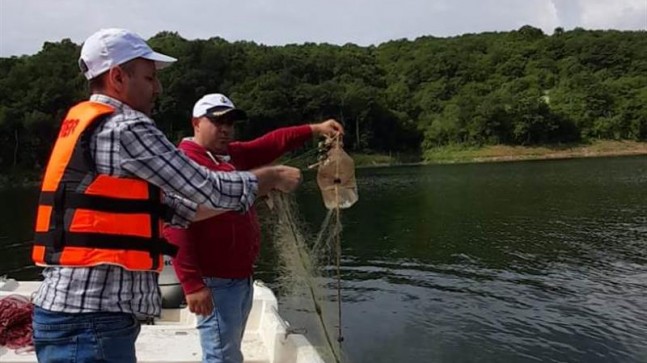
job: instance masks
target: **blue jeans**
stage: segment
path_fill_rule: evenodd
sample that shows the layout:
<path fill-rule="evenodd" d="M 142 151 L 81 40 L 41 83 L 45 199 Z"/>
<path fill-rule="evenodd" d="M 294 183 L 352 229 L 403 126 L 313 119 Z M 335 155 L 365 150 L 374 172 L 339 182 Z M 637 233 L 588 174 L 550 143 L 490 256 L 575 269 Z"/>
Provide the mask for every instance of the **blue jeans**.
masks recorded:
<path fill-rule="evenodd" d="M 123 313 L 113 313 L 109 312 L 74 314 L 49 311 L 35 306 L 33 318 L 33 338 L 37 356 L 39 362 L 53 363 L 100 362 L 115 362 L 123 363 L 136 362 L 135 347 L 135 342 L 140 330 L 140 324 L 134 315 Z"/>
<path fill-rule="evenodd" d="M 210 316 L 198 316 L 198 328 L 200 337 L 204 363 L 243 363 L 243 356 L 241 350 L 241 345 L 245 327 L 251 309 L 253 297 L 252 278 L 236 279 L 229 279 L 209 277 L 203 279 L 210 291 L 214 302 L 214 310 Z"/>

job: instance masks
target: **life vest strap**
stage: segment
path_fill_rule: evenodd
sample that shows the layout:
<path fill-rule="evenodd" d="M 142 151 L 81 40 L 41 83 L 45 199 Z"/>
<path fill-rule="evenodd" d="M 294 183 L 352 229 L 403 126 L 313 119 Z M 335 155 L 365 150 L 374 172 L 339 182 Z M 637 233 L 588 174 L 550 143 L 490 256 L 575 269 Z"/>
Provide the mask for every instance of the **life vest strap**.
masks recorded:
<path fill-rule="evenodd" d="M 67 192 L 64 197 L 66 209 L 88 209 L 102 212 L 132 214 L 146 213 L 149 214 L 153 212 L 163 217 L 167 216 L 168 212 L 167 207 L 159 202 L 159 200 L 139 200 L 111 198 L 102 196 L 90 195 L 72 192 Z M 42 192 L 40 196 L 39 204 L 55 206 L 55 198 L 56 200 L 55 192 Z"/>
<path fill-rule="evenodd" d="M 178 247 L 163 239 L 154 241 L 149 238 L 135 236 L 119 235 L 111 235 L 99 233 L 77 232 L 64 232 L 62 245 L 73 247 L 83 247 L 105 249 L 120 249 L 127 250 L 146 251 L 156 255 L 162 254 L 174 257 L 177 253 Z M 58 236 L 58 231 L 54 230 L 53 231 L 36 233 L 35 245 L 41 245 L 47 247 L 53 247 L 55 252 L 58 244 L 56 240 Z"/>
<path fill-rule="evenodd" d="M 156 241 L 163 241 L 168 244 L 159 234 L 160 230 L 160 221 L 163 214 L 160 210 L 156 209 L 150 212 L 151 218 L 150 217 L 151 240 Z M 161 205 L 161 189 L 158 187 L 148 182 L 148 191 L 149 201 L 153 203 L 158 203 L 158 205 Z M 159 265 L 159 252 L 155 251 L 150 251 L 150 256 L 153 262 L 152 267 L 154 269 L 158 269 Z M 175 256 L 175 253 L 172 255 Z"/>

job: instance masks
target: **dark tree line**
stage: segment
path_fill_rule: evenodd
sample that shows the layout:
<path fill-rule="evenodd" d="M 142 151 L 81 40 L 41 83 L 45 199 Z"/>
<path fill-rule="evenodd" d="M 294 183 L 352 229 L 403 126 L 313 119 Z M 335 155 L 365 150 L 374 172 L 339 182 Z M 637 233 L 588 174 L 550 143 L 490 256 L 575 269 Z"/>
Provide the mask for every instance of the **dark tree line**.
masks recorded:
<path fill-rule="evenodd" d="M 251 120 L 240 129 L 243 138 L 253 137 L 277 127 L 334 117 L 345 123 L 347 149 L 369 152 L 396 152 L 419 153 L 431 148 L 451 144 L 479 145 L 492 144 L 528 145 L 586 141 L 592 139 L 618 139 L 647 140 L 647 33 L 643 31 L 597 31 L 556 29 L 550 36 L 533 27 L 525 26 L 516 31 L 465 35 L 449 38 L 422 37 L 413 41 L 397 40 L 370 47 L 306 43 L 301 45 L 266 46 L 248 42 L 228 42 L 220 38 L 188 41 L 176 33 L 162 32 L 150 39 L 150 44 L 158 50 L 179 58 L 178 62 L 159 74 L 165 90 L 159 100 L 154 118 L 173 141 L 190 133 L 190 114 L 193 103 L 206 92 L 221 92 L 229 95 L 238 106 L 248 111 Z M 87 86 L 76 65 L 80 46 L 66 39 L 55 43 L 45 43 L 41 52 L 30 56 L 0 58 L 0 172 L 6 173 L 12 170 L 37 170 L 44 164 L 65 112 L 72 104 L 87 97 Z"/>

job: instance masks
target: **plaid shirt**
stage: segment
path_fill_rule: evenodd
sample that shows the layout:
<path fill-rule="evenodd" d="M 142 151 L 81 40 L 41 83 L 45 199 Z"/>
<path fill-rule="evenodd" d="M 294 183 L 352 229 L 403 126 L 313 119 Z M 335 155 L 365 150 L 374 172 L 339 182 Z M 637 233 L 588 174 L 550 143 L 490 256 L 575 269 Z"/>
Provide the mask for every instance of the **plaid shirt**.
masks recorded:
<path fill-rule="evenodd" d="M 156 126 L 152 119 L 119 101 L 104 95 L 95 94 L 90 97 L 91 101 L 99 102 L 113 106 L 117 110 L 99 125 L 92 136 L 90 145 L 97 172 L 120 177 L 136 177 L 157 185 L 164 191 L 163 203 L 171 207 L 174 213 L 169 223 L 175 226 L 186 227 L 194 217 L 198 203 L 212 208 L 245 211 L 253 204 L 257 190 L 257 178 L 249 172 L 231 173 L 212 172 L 194 163 L 175 147 Z M 34 304 L 46 310 L 70 313 L 83 313 L 104 311 L 129 313 L 146 316 L 158 316 L 161 310 L 161 294 L 157 283 L 158 273 L 151 271 L 130 271 L 118 266 L 105 264 L 93 267 L 47 267 L 43 272 L 44 280 L 34 298 Z"/>

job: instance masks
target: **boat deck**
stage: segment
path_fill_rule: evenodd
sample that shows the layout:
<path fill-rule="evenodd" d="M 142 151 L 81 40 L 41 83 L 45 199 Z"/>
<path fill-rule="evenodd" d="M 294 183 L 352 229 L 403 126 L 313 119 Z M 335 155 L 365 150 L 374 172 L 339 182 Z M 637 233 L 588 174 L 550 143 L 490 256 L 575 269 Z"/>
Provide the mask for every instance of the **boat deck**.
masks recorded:
<path fill-rule="evenodd" d="M 180 331 L 172 329 L 155 329 L 149 331 L 145 338 L 137 341 L 137 350 L 138 362 L 166 362 L 170 363 L 189 362 L 199 362 L 202 357 L 197 330 Z M 243 341 L 243 354 L 247 363 L 270 363 L 269 354 L 258 332 L 251 332 L 245 334 Z M 161 350 L 160 347 L 167 347 Z"/>
<path fill-rule="evenodd" d="M 189 363 L 200 362 L 202 356 L 200 347 L 198 334 L 195 329 L 187 331 L 179 331 L 171 329 L 161 329 L 148 332 L 146 339 L 139 339 L 136 345 L 137 349 L 138 362 L 164 363 Z M 244 335 L 243 344 L 243 353 L 245 358 L 244 362 L 249 363 L 271 363 L 269 353 L 265 347 L 259 334 L 257 333 L 250 333 Z M 17 353 L 4 347 L 0 347 L 0 361 L 13 362 L 35 362 L 36 360 L 34 353 Z"/>
<path fill-rule="evenodd" d="M 279 316 L 276 298 L 271 290 L 261 283 L 255 283 L 253 304 L 243 339 L 242 348 L 246 363 L 324 363 L 319 354 L 303 335 L 288 333 L 288 323 Z M 142 325 L 136 344 L 138 362 L 147 363 L 199 363 L 202 357 L 195 315 L 189 312 L 187 308 L 182 309 L 164 309 L 160 318 L 156 319 L 154 325 Z M 39 284 L 38 282 L 17 281 L 0 281 L 0 297 L 15 294 L 29 296 L 35 291 Z M 0 363 L 37 362 L 34 352 L 19 353 L 0 346 Z"/>

